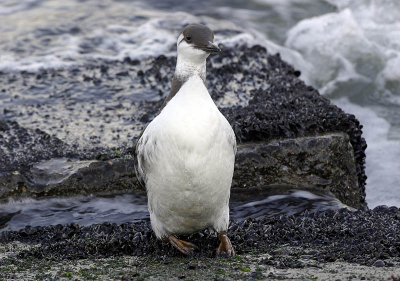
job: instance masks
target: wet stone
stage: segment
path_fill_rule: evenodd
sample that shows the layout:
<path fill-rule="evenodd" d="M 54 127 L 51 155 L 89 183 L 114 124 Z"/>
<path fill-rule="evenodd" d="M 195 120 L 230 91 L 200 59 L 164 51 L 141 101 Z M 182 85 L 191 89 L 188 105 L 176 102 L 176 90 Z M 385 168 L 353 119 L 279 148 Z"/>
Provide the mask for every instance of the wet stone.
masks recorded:
<path fill-rule="evenodd" d="M 189 269 L 193 270 L 197 268 L 197 264 L 190 264 L 188 265 L 188 269 Z"/>
<path fill-rule="evenodd" d="M 302 137 L 279 140 L 275 140 L 265 143 L 258 142 L 242 144 L 239 147 L 235 163 L 235 171 L 233 179 L 233 187 L 260 188 L 269 184 L 285 184 L 305 190 L 310 189 L 316 189 L 331 192 L 343 203 L 358 209 L 361 204 L 361 198 L 356 169 L 354 161 L 353 149 L 349 142 L 347 134 L 340 133 L 310 137 Z"/>
<path fill-rule="evenodd" d="M 384 261 L 380 260 L 378 260 L 374 262 L 373 265 L 373 266 L 378 267 L 384 267 L 385 265 Z"/>

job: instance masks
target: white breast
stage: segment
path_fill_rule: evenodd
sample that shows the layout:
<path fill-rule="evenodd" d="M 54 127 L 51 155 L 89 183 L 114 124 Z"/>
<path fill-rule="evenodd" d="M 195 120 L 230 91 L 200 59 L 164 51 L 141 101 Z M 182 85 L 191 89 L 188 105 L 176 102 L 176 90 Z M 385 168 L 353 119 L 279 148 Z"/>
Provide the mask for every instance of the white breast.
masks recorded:
<path fill-rule="evenodd" d="M 146 185 L 149 201 L 149 208 L 153 229 L 160 238 L 174 234 L 188 234 L 209 227 L 213 228 L 217 231 L 226 230 L 229 220 L 229 211 L 228 206 L 236 149 L 235 136 L 230 125 L 214 104 L 202 80 L 195 75 L 187 81 L 156 118 L 148 125 L 141 139 L 139 159 L 143 159 L 142 164 L 139 160 L 147 179 Z"/>

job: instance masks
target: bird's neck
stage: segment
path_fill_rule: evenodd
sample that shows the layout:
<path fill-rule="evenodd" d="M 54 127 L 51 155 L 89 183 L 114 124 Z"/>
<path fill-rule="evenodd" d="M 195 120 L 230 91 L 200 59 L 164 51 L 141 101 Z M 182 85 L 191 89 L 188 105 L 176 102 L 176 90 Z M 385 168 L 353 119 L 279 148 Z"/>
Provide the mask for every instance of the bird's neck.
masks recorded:
<path fill-rule="evenodd" d="M 178 54 L 176 67 L 174 77 L 176 80 L 180 80 L 182 84 L 187 81 L 187 80 L 193 76 L 197 76 L 200 77 L 203 81 L 205 84 L 206 76 L 206 60 L 198 60 L 200 61 L 190 60 L 187 59 L 183 56 L 179 56 Z"/>
<path fill-rule="evenodd" d="M 160 112 L 162 111 L 167 104 L 179 91 L 183 84 L 187 81 L 192 77 L 200 77 L 204 84 L 206 79 L 206 60 L 195 62 L 197 61 L 192 61 L 184 59 L 185 58 L 178 55 L 177 59 L 177 63 L 174 76 L 172 81 L 171 90 L 169 94 L 161 107 Z"/>

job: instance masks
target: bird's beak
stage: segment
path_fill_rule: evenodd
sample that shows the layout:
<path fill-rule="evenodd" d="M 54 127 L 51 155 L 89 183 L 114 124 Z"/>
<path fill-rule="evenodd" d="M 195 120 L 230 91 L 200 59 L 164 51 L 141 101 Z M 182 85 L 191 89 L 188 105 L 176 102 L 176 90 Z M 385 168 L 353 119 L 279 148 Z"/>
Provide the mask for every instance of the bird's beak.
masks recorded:
<path fill-rule="evenodd" d="M 209 41 L 207 46 L 206 47 L 205 46 L 203 50 L 207 52 L 207 53 L 214 54 L 215 54 L 221 51 L 221 49 L 214 43 L 210 41 Z"/>

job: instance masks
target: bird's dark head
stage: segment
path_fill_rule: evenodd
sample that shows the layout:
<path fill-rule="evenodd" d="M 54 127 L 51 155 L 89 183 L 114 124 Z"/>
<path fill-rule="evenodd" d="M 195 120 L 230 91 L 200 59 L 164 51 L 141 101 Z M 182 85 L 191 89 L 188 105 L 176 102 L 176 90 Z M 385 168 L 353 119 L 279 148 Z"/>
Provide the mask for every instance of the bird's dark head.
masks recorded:
<path fill-rule="evenodd" d="M 178 56 L 183 56 L 187 59 L 193 59 L 195 60 L 200 59 L 205 60 L 209 54 L 219 53 L 220 49 L 214 42 L 214 34 L 212 30 L 208 27 L 200 24 L 190 24 L 183 29 L 178 39 L 177 44 L 177 48 Z"/>

